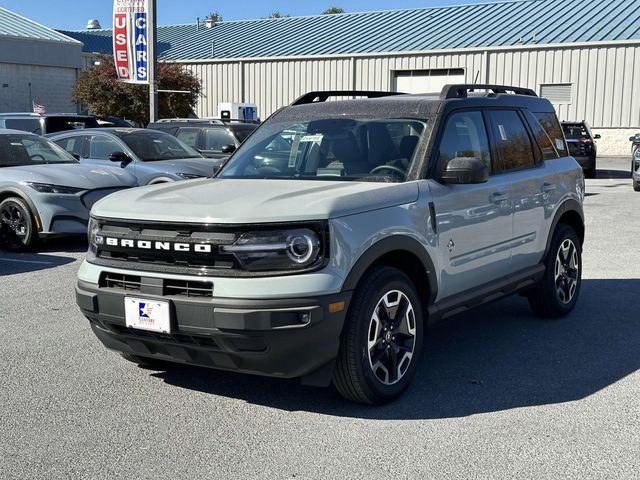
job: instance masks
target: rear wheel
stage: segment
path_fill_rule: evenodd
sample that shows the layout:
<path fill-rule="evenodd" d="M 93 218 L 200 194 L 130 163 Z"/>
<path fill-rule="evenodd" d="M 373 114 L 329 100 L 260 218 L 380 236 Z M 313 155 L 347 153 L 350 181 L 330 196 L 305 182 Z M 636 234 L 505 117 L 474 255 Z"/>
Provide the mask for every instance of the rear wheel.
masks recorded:
<path fill-rule="evenodd" d="M 640 192 L 640 181 L 634 181 L 633 185 L 634 191 L 639 192 Z"/>
<path fill-rule="evenodd" d="M 38 235 L 33 214 L 25 201 L 20 198 L 12 197 L 4 200 L 0 204 L 0 243 L 6 248 L 13 251 L 23 251 L 28 250 L 34 247 L 38 239 Z"/>
<path fill-rule="evenodd" d="M 414 375 L 421 352 L 424 328 L 421 304 L 414 286 L 407 276 L 397 269 L 386 267 L 379 267 L 370 272 L 355 292 L 342 336 L 334 379 L 334 384 L 341 395 L 351 401 L 368 404 L 382 404 L 394 400 L 408 387 Z"/>
<path fill-rule="evenodd" d="M 567 225 L 561 224 L 557 228 L 552 241 L 550 252 L 545 262 L 546 270 L 543 278 L 537 286 L 529 293 L 528 298 L 531 307 L 534 313 L 543 318 L 558 318 L 568 315 L 574 308 L 577 302 L 581 288 L 582 272 L 582 255 L 581 244 L 575 230 Z"/>

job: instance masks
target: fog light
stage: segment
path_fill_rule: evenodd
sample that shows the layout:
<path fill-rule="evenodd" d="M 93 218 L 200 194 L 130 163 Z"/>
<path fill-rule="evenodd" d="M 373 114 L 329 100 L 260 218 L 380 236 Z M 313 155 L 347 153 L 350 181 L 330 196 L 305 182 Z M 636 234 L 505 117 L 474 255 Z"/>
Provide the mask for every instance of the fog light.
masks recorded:
<path fill-rule="evenodd" d="M 301 324 L 306 324 L 310 323 L 310 314 L 308 313 L 304 313 L 299 315 L 299 320 Z"/>

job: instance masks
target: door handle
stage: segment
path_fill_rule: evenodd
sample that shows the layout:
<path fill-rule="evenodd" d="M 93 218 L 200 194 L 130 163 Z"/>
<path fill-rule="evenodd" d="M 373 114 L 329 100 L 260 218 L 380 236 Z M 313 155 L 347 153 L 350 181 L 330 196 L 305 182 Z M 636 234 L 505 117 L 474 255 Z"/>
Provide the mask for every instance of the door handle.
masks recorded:
<path fill-rule="evenodd" d="M 556 184 L 548 183 L 544 182 L 541 187 L 542 193 L 548 193 L 553 191 L 556 190 L 557 186 Z"/>
<path fill-rule="evenodd" d="M 497 193 L 493 193 L 490 197 L 490 201 L 493 203 L 498 204 L 509 199 L 509 195 L 508 193 L 496 192 Z"/>

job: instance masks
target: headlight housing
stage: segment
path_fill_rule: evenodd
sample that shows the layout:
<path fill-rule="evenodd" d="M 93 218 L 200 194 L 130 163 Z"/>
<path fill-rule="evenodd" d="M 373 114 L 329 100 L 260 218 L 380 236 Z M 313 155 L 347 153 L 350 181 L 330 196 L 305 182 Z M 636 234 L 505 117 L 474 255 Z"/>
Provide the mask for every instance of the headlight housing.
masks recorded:
<path fill-rule="evenodd" d="M 221 247 L 223 252 L 233 254 L 244 269 L 257 272 L 276 271 L 297 271 L 306 270 L 320 266 L 323 262 L 326 254 L 322 236 L 308 228 L 249 232 L 242 234 L 234 244 Z"/>
<path fill-rule="evenodd" d="M 24 182 L 23 184 L 32 188 L 37 191 L 41 193 L 64 194 L 73 195 L 85 191 L 86 189 L 56 185 L 31 182 Z"/>
<path fill-rule="evenodd" d="M 97 248 L 104 244 L 104 239 L 100 234 L 100 227 L 98 222 L 95 218 L 91 217 L 88 224 L 88 237 L 89 251 L 93 253 L 94 255 L 97 254 Z"/>

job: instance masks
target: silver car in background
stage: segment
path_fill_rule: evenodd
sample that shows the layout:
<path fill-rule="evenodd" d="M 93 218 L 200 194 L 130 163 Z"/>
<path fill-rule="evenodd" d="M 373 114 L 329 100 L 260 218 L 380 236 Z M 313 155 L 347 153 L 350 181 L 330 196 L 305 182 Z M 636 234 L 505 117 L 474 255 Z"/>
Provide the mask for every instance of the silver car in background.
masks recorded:
<path fill-rule="evenodd" d="M 62 148 L 37 135 L 15 130 L 0 130 L 0 247 L 16 250 L 31 249 L 40 238 L 62 235 L 84 235 L 93 204 L 111 193 L 138 185 L 135 177 L 124 171 L 82 165 Z"/>

